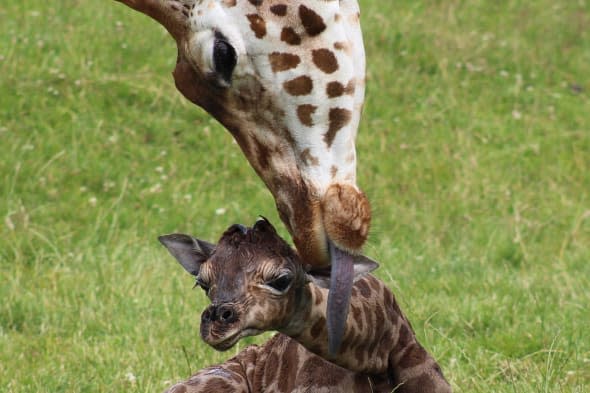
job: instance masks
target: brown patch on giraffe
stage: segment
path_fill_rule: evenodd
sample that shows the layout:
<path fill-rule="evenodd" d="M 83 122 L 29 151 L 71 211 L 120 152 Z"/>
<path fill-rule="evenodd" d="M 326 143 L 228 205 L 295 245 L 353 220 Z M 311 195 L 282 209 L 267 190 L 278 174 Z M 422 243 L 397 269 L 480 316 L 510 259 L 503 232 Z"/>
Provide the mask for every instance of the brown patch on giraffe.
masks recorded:
<path fill-rule="evenodd" d="M 263 0 L 248 0 L 251 4 L 258 7 L 259 6 L 263 3 Z"/>
<path fill-rule="evenodd" d="M 314 324 L 310 330 L 311 337 L 315 339 L 319 337 L 326 327 L 326 319 L 322 317 Z"/>
<path fill-rule="evenodd" d="M 381 306 L 382 305 L 377 304 L 376 306 L 375 304 L 375 322 L 374 326 L 379 327 L 380 327 L 384 326 L 385 320 L 385 315 Z M 376 334 L 377 333 L 377 329 L 375 329 Z M 377 342 L 377 340 L 374 341 Z"/>
<path fill-rule="evenodd" d="M 328 49 L 323 48 L 321 49 L 317 49 L 312 51 L 312 61 L 319 69 L 328 74 L 335 72 L 339 67 L 338 62 L 336 57 L 332 51 Z"/>
<path fill-rule="evenodd" d="M 335 81 L 328 83 L 326 88 L 326 92 L 329 98 L 333 98 L 341 96 L 345 94 L 348 95 L 353 95 L 355 91 L 355 82 L 352 78 L 345 87 L 341 82 Z"/>
<path fill-rule="evenodd" d="M 247 17 L 250 23 L 250 28 L 254 33 L 256 37 L 260 39 L 264 37 L 266 34 L 266 24 L 263 18 L 261 17 L 257 14 L 248 14 Z"/>
<path fill-rule="evenodd" d="M 280 365 L 280 360 L 276 352 L 272 352 L 267 359 L 265 369 L 264 382 L 266 386 L 269 386 L 276 381 L 276 379 L 278 368 L 279 363 Z"/>
<path fill-rule="evenodd" d="M 274 14 L 278 16 L 285 16 L 287 13 L 287 5 L 285 4 L 275 4 L 277 5 L 273 5 L 270 7 L 270 11 Z"/>
<path fill-rule="evenodd" d="M 334 16 L 334 21 L 337 23 L 341 21 L 341 15 L 338 13 L 337 12 Z"/>
<path fill-rule="evenodd" d="M 363 320 L 361 313 L 361 309 L 357 306 L 353 304 L 350 305 L 351 309 L 351 313 L 358 326 L 358 329 L 362 331 L 364 327 Z"/>
<path fill-rule="evenodd" d="M 371 290 L 369 286 L 366 282 L 365 280 L 359 280 L 357 286 L 361 295 L 367 299 L 371 297 Z"/>
<path fill-rule="evenodd" d="M 348 371 L 340 368 L 332 367 L 328 369 L 325 360 L 316 356 L 308 359 L 304 364 L 300 371 L 301 374 L 313 376 L 313 390 L 309 390 L 305 389 L 305 391 L 313 391 L 324 390 L 321 388 L 332 388 L 330 390 L 342 383 L 342 380 L 347 377 Z"/>
<path fill-rule="evenodd" d="M 316 106 L 309 104 L 304 104 L 297 107 L 297 115 L 301 123 L 306 126 L 311 127 L 314 125 L 313 121 L 312 116 L 315 112 L 317 110 L 317 106 Z"/>
<path fill-rule="evenodd" d="M 261 311 L 257 311 L 254 316 L 255 320 L 260 321 L 264 321 L 265 319 L 265 314 Z"/>
<path fill-rule="evenodd" d="M 313 89 L 313 82 L 309 76 L 303 75 L 288 81 L 284 82 L 283 86 L 290 95 L 296 96 L 309 95 Z"/>
<path fill-rule="evenodd" d="M 260 143 L 257 139 L 253 138 L 252 140 L 254 147 L 255 154 L 249 153 L 256 158 L 258 165 L 260 169 L 265 170 L 270 167 L 270 160 L 272 156 L 272 153 L 268 146 L 267 147 L 264 143 Z"/>
<path fill-rule="evenodd" d="M 288 53 L 273 52 L 269 55 L 269 59 L 272 71 L 276 73 L 277 72 L 285 71 L 290 69 L 295 68 L 300 64 L 301 60 L 299 56 L 294 54 Z"/>
<path fill-rule="evenodd" d="M 346 42 L 335 42 L 334 44 L 334 48 L 337 50 L 342 51 L 347 54 L 349 55 L 353 52 L 352 51 L 350 44 Z"/>
<path fill-rule="evenodd" d="M 331 177 L 334 178 L 335 178 L 338 172 L 338 168 L 334 165 L 332 165 L 331 168 L 330 173 L 331 171 Z"/>
<path fill-rule="evenodd" d="M 309 148 L 306 148 L 301 152 L 300 157 L 304 164 L 308 166 L 318 166 L 319 162 L 318 158 L 312 155 Z"/>
<path fill-rule="evenodd" d="M 375 280 L 367 280 L 367 282 L 370 288 L 376 293 L 377 293 L 380 291 L 381 287 L 381 285 Z"/>
<path fill-rule="evenodd" d="M 290 340 L 282 356 L 283 360 L 279 362 L 280 366 L 279 367 L 280 369 L 278 379 L 278 387 L 281 392 L 288 392 L 289 387 L 292 387 L 294 382 L 295 373 L 292 373 L 289 365 L 293 364 L 297 364 L 298 358 L 298 344 L 295 340 Z"/>
<path fill-rule="evenodd" d="M 398 365 L 402 368 L 408 368 L 416 366 L 420 364 L 424 363 L 427 357 L 426 351 L 418 344 L 414 343 L 406 350 L 399 361 Z"/>
<path fill-rule="evenodd" d="M 237 1 L 238 0 L 223 0 L 223 4 L 227 7 L 234 7 L 236 5 Z"/>
<path fill-rule="evenodd" d="M 407 324 L 401 323 L 399 334 L 397 346 L 400 348 L 404 348 L 409 344 L 413 337 L 413 336 L 410 330 L 406 325 Z"/>
<path fill-rule="evenodd" d="M 356 348 L 355 353 L 355 360 L 356 358 L 358 364 L 364 364 L 366 361 L 367 352 L 366 348 L 363 347 L 365 346 L 360 345 Z"/>
<path fill-rule="evenodd" d="M 326 28 L 325 24 L 322 17 L 312 10 L 303 5 L 299 6 L 299 15 L 302 23 L 308 35 L 312 36 L 316 36 L 323 32 Z"/>
<path fill-rule="evenodd" d="M 300 45 L 302 40 L 300 36 L 296 33 L 294 29 L 289 27 L 286 27 L 282 29 L 281 34 L 281 41 L 282 41 L 290 45 L 295 46 Z"/>
<path fill-rule="evenodd" d="M 328 83 L 326 88 L 326 92 L 329 98 L 333 98 L 338 97 L 343 95 L 344 91 L 344 86 L 342 83 L 335 81 Z"/>
<path fill-rule="evenodd" d="M 338 131 L 347 125 L 351 121 L 352 115 L 351 111 L 347 109 L 341 108 L 332 108 L 329 112 L 329 128 L 327 132 L 324 136 L 324 140 L 330 148 Z"/>

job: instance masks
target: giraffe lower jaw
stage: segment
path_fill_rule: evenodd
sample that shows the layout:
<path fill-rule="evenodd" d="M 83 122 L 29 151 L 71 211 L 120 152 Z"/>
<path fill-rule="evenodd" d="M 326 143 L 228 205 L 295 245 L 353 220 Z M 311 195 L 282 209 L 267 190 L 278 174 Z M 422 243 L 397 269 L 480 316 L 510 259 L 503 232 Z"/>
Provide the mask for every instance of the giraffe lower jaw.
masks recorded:
<path fill-rule="evenodd" d="M 206 343 L 218 351 L 225 351 L 230 349 L 242 338 L 250 336 L 254 336 L 262 333 L 264 331 L 259 329 L 249 328 L 245 328 L 247 329 L 240 330 L 233 334 L 227 337 L 224 337 L 218 340 L 212 340 L 210 336 L 203 338 Z"/>

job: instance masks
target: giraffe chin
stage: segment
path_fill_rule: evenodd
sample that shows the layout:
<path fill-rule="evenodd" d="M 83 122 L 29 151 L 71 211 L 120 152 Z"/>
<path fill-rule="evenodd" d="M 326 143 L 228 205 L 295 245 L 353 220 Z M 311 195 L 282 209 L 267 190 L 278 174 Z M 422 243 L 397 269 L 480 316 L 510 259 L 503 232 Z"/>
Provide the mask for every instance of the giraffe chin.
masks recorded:
<path fill-rule="evenodd" d="M 335 183 L 330 186 L 322 198 L 321 203 L 321 214 L 323 227 L 327 236 L 330 240 L 339 249 L 354 254 L 358 254 L 368 237 L 371 219 L 371 210 L 369 201 L 365 194 L 360 190 L 354 186 L 349 184 Z"/>
<path fill-rule="evenodd" d="M 221 352 L 226 351 L 230 349 L 242 338 L 250 336 L 254 336 L 262 333 L 263 331 L 257 329 L 251 328 L 246 328 L 238 331 L 233 334 L 219 338 L 215 338 L 210 334 L 202 337 L 205 342 L 216 350 Z"/>

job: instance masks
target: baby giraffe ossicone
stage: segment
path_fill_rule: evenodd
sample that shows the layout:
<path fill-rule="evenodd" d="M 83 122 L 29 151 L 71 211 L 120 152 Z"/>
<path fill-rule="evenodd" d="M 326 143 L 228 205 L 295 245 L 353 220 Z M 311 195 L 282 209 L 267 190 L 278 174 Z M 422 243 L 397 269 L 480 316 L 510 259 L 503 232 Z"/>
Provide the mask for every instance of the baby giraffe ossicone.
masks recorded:
<path fill-rule="evenodd" d="M 202 313 L 200 333 L 204 341 L 218 350 L 227 350 L 236 344 L 240 338 L 274 330 L 280 332 L 262 346 L 249 346 L 225 363 L 203 369 L 189 379 L 170 388 L 168 393 L 227 392 L 360 392 L 449 393 L 451 389 L 436 361 L 418 342 L 409 322 L 402 313 L 393 295 L 382 282 L 368 273 L 377 267 L 376 263 L 362 256 L 355 256 L 355 279 L 342 344 L 334 356 L 328 348 L 326 321 L 327 278 L 306 272 L 298 255 L 278 234 L 266 219 L 260 219 L 250 228 L 235 224 L 227 230 L 216 245 L 183 234 L 161 235 L 160 240 L 187 271 L 196 277 L 197 284 L 204 289 L 212 304 Z"/>

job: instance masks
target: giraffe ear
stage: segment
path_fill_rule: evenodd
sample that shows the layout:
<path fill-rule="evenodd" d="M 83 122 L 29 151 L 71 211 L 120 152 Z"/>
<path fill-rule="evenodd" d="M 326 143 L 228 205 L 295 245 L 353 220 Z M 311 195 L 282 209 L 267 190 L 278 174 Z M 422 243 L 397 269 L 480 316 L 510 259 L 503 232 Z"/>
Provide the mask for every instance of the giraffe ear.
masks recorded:
<path fill-rule="evenodd" d="M 188 235 L 182 234 L 171 234 L 167 235 L 159 236 L 158 239 L 168 250 L 172 256 L 174 256 L 187 272 L 194 276 L 197 276 L 199 272 L 201 264 L 205 262 L 211 255 L 215 247 L 215 245 L 199 239 L 194 238 Z"/>
<path fill-rule="evenodd" d="M 354 273 L 354 281 L 355 281 L 377 269 L 379 267 L 379 263 L 370 258 L 363 255 L 353 255 Z"/>
<path fill-rule="evenodd" d="M 379 264 L 375 261 L 363 255 L 352 255 L 353 265 L 354 269 L 353 274 L 353 282 L 354 282 L 378 268 Z M 309 280 L 321 288 L 330 289 L 330 275 L 325 271 L 327 270 L 317 271 L 318 272 L 310 271 L 307 275 Z"/>

